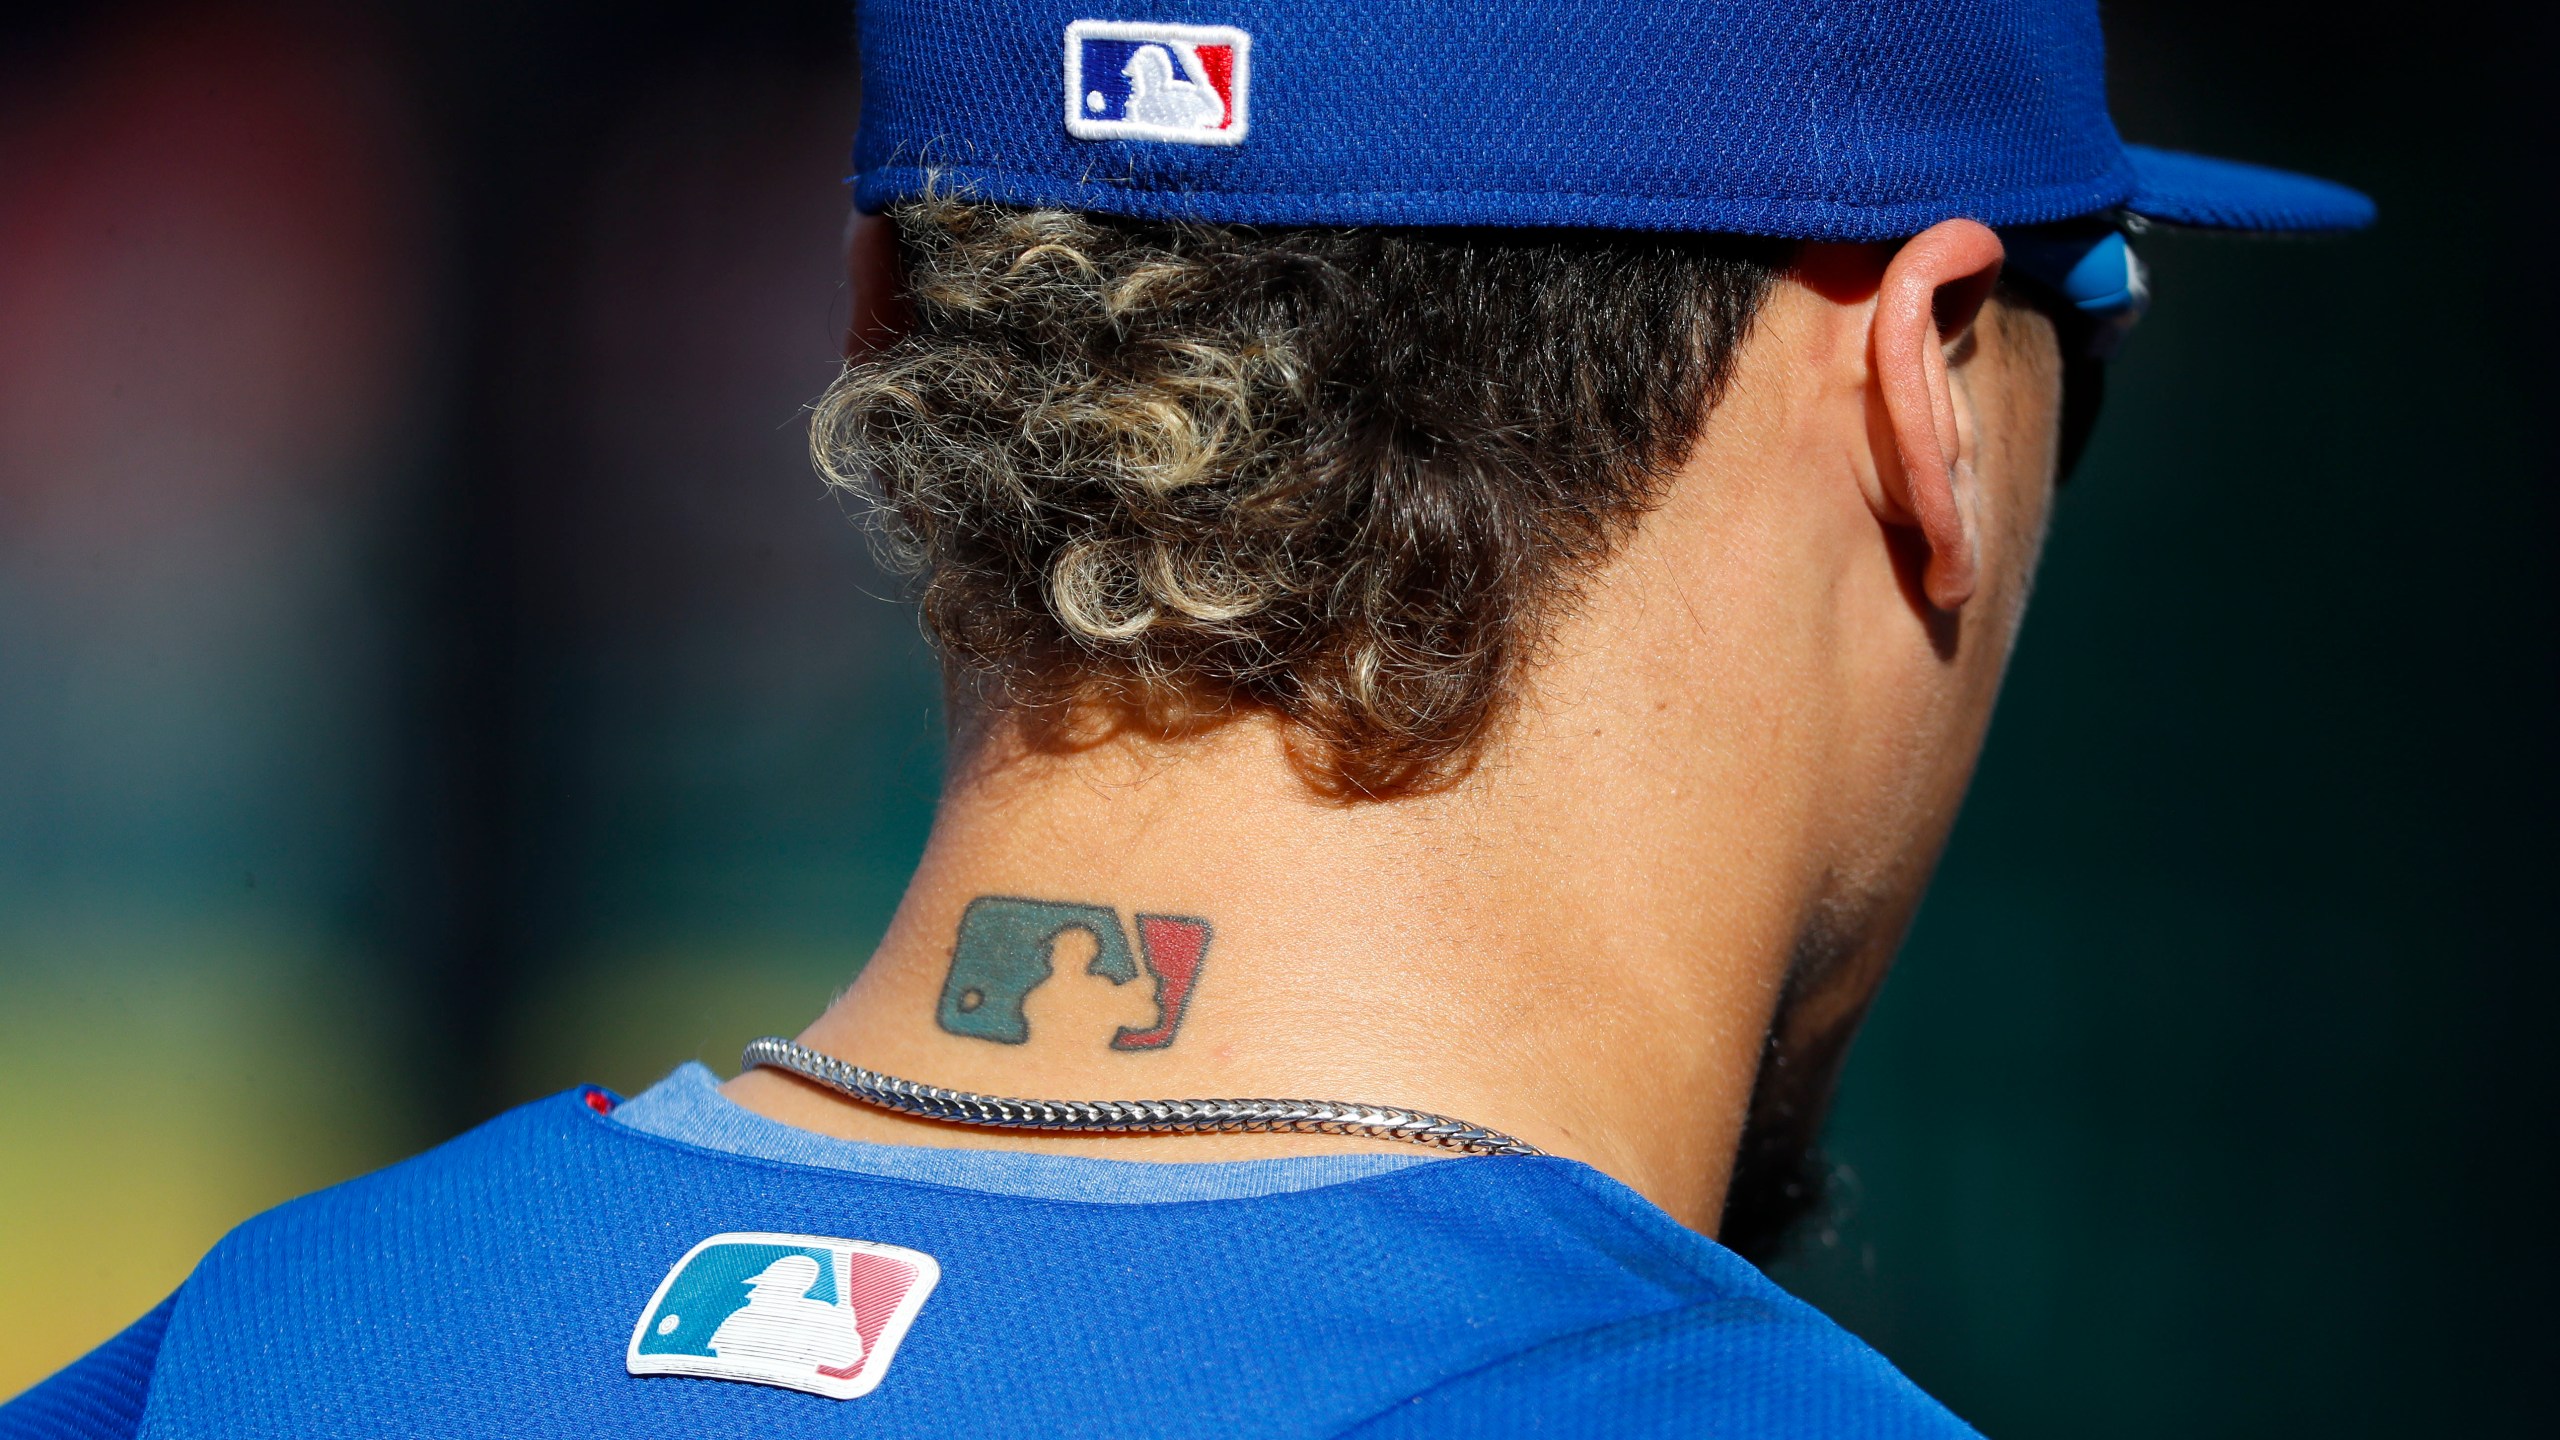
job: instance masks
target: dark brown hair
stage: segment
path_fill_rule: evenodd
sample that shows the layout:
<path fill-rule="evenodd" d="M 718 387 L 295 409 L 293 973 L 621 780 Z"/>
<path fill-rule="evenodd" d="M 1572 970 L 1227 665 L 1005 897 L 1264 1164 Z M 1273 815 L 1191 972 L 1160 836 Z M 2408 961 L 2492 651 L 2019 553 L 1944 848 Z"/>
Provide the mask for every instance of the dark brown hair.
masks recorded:
<path fill-rule="evenodd" d="M 1292 722 L 1311 774 L 1341 794 L 1380 794 L 1450 778 L 1474 756 L 1543 623 L 1648 507 L 1687 452 L 1789 247 L 1734 237 L 1569 232 L 1286 229 L 1154 222 L 997 206 L 942 194 L 892 209 L 913 315 L 909 330 L 882 352 L 853 362 L 818 405 L 812 443 L 824 474 L 873 498 L 891 549 L 921 580 L 924 618 L 948 659 L 1009 708 L 1057 716 L 1097 702 L 1165 722 L 1265 708 Z"/>

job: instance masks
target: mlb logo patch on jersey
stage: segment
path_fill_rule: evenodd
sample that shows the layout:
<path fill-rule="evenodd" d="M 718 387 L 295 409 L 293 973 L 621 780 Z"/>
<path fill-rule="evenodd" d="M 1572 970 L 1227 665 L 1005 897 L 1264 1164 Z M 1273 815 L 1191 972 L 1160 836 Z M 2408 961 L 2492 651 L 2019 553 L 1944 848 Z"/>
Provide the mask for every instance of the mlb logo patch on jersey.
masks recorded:
<path fill-rule="evenodd" d="M 632 1375 L 682 1375 L 775 1385 L 841 1400 L 865 1395 L 880 1383 L 901 1341 L 939 1278 L 939 1264 L 929 1255 L 896 1246 L 826 1237 L 752 1232 L 716 1234 L 692 1248 L 669 1272 L 641 1314 L 628 1346 L 626 1364 Z"/>
<path fill-rule="evenodd" d="M 1234 27 L 1082 20 L 1070 23 L 1065 36 L 1065 123 L 1070 135 L 1086 139 L 1135 139 L 1207 145 L 1234 145 L 1246 138 L 1249 83 L 1250 35 Z"/>

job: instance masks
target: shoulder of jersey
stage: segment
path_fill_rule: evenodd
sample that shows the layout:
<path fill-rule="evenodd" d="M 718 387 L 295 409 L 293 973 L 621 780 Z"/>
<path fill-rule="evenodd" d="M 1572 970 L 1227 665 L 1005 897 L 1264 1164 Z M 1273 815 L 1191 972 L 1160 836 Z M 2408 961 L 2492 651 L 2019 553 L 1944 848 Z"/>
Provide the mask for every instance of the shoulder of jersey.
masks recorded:
<path fill-rule="evenodd" d="M 1902 1375 L 1883 1356 L 1806 1305 L 1729 1298 L 1685 1307 L 1563 1338 L 1454 1379 L 1373 1418 L 1350 1434 L 1358 1440 L 1422 1440 L 1426 1437 L 1608 1437 L 1613 1440 L 1743 1434 L 1759 1440 L 1882 1440 L 1980 1440 L 1976 1432 Z"/>

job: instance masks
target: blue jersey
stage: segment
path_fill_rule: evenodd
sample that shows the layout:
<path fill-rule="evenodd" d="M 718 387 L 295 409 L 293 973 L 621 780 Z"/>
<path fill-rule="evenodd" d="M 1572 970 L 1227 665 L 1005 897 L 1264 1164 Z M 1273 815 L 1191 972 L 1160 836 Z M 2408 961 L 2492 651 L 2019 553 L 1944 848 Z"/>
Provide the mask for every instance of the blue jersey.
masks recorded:
<path fill-rule="evenodd" d="M 1964 1436 L 1972 1433 L 1864 1345 L 1733 1256 L 1590 1167 L 1557 1158 L 1468 1158 L 1409 1164 L 1163 1166 L 833 1143 L 733 1111 L 732 1127 L 900 1156 L 908 1174 L 783 1158 L 775 1142 L 698 1143 L 617 1120 L 602 1092 L 583 1091 L 528 1105 L 417 1159 L 269 1211 L 226 1236 L 172 1299 L 90 1356 L 0 1410 L 0 1437 L 216 1437 L 1101 1436 Z M 1191 1174 L 1177 1186 L 1021 1181 L 1045 1161 L 1059 1174 Z"/>

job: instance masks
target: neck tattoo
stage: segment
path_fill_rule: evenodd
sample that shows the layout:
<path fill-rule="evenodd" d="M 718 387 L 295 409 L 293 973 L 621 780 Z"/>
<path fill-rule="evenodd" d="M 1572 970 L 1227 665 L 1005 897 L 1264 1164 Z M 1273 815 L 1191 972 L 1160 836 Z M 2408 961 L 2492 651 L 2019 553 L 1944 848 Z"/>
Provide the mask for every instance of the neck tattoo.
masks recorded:
<path fill-rule="evenodd" d="M 1140 978 L 1140 964 L 1153 980 L 1157 1019 L 1150 1027 L 1120 1026 L 1107 1043 L 1117 1052 L 1160 1050 L 1173 1044 L 1196 988 L 1212 937 L 1210 922 L 1198 918 L 1146 913 L 1135 915 L 1137 945 L 1134 953 L 1117 911 L 1109 906 L 982 895 L 969 903 L 962 914 L 936 1016 L 941 1028 L 950 1034 L 1005 1044 L 1025 1044 L 1031 1036 L 1024 1001 L 1054 974 L 1053 952 L 1059 940 L 1074 931 L 1090 936 L 1096 950 L 1085 971 L 1120 986 Z"/>
<path fill-rule="evenodd" d="M 746 1047 L 742 1067 L 783 1069 L 853 1100 L 911 1117 L 968 1126 L 1079 1134 L 1318 1133 L 1382 1139 L 1479 1155 L 1537 1156 L 1542 1152 L 1507 1135 L 1434 1112 L 1353 1102 L 1285 1099 L 1041 1100 L 950 1090 L 872 1071 L 778 1037 L 764 1037 Z M 1145 1027 L 1119 1026 L 1107 1043 L 1113 1051 L 1164 1050 L 1176 1039 L 1202 972 L 1213 933 L 1209 921 L 1147 912 L 1135 915 L 1135 949 L 1116 909 L 1103 905 L 980 895 L 963 912 L 935 1017 L 950 1035 L 1020 1046 L 1031 1039 L 1024 1001 L 1054 974 L 1053 949 L 1070 931 L 1086 934 L 1096 949 L 1085 970 L 1121 986 L 1146 974 L 1154 979 L 1155 1022 Z"/>

